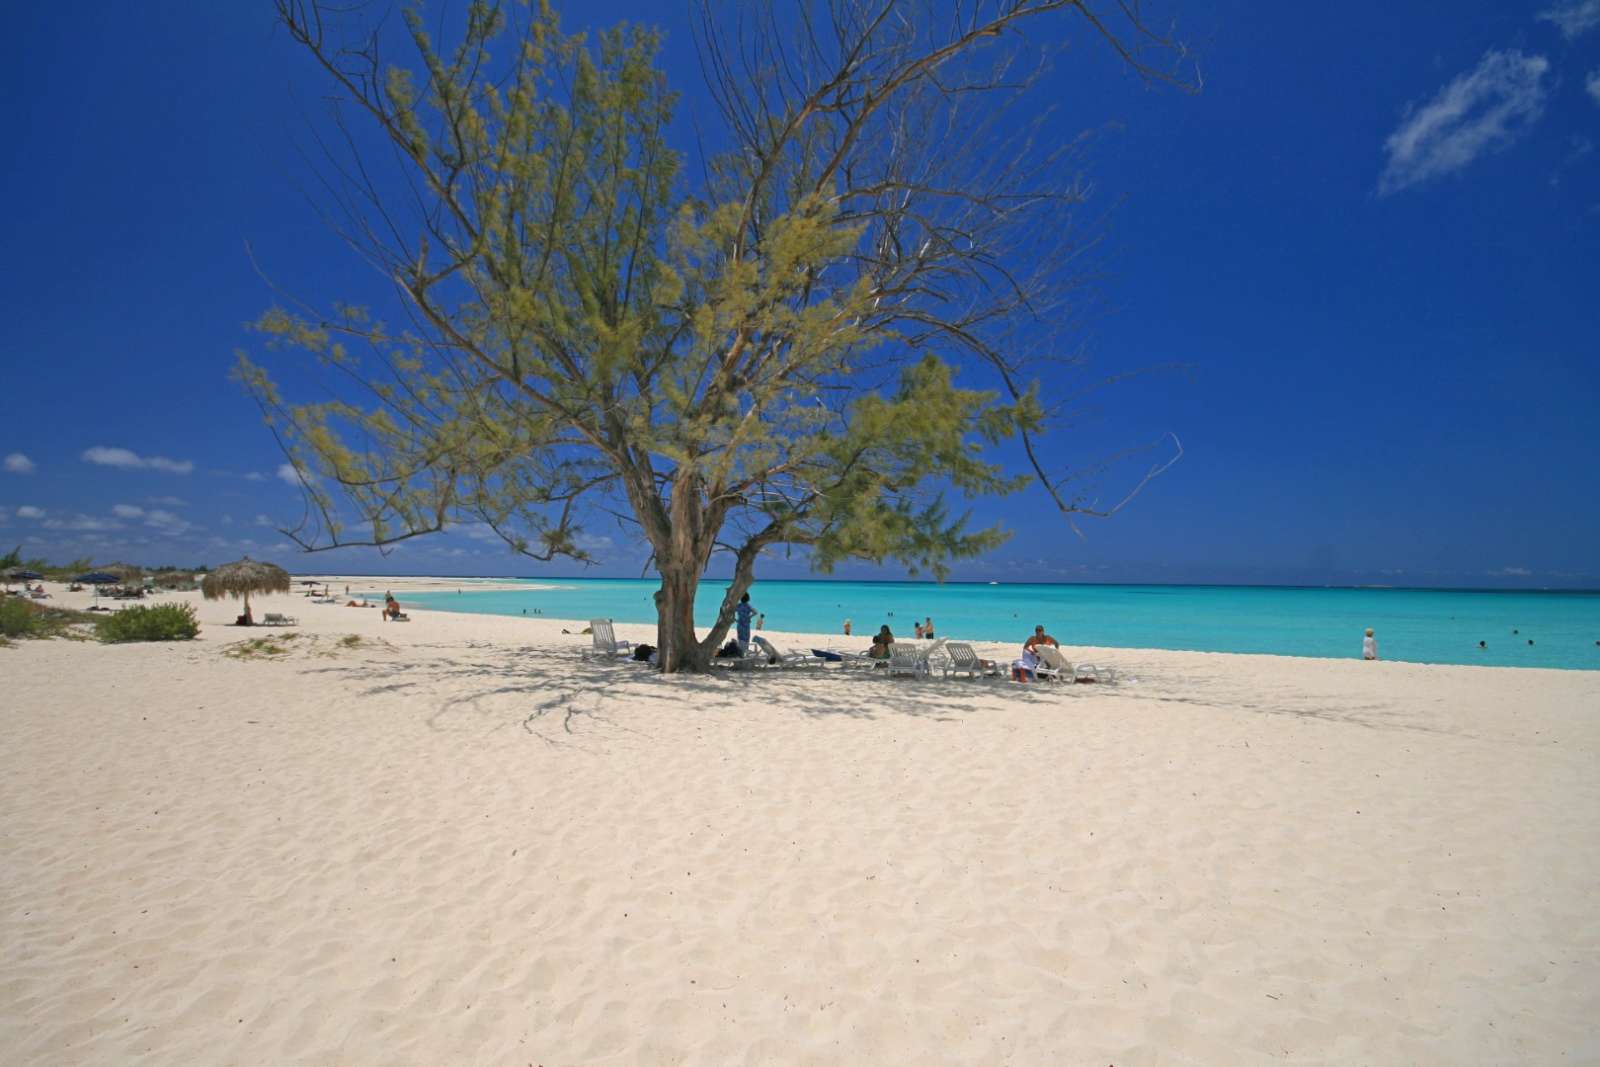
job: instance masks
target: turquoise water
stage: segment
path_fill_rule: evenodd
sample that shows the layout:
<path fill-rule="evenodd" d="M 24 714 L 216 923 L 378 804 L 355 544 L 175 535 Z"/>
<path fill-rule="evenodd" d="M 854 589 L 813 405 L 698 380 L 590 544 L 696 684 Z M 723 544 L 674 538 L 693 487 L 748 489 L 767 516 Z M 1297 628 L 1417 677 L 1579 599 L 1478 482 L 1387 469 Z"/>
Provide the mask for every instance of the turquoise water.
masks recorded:
<path fill-rule="evenodd" d="M 932 615 L 940 637 L 1019 643 L 1041 622 L 1064 644 L 1358 658 L 1364 628 L 1375 628 L 1382 658 L 1418 662 L 1600 669 L 1600 593 L 1182 586 L 883 583 L 824 581 L 769 581 L 752 588 L 752 601 L 771 630 L 840 633 L 843 619 L 852 618 L 859 644 L 886 621 L 897 635 L 910 636 L 914 620 Z M 563 579 L 547 582 L 559 588 L 493 592 L 406 594 L 404 600 L 422 607 L 462 612 L 578 619 L 609 617 L 627 623 L 655 623 L 652 580 Z M 727 583 L 706 581 L 701 585 L 695 613 L 702 627 L 713 621 Z"/>

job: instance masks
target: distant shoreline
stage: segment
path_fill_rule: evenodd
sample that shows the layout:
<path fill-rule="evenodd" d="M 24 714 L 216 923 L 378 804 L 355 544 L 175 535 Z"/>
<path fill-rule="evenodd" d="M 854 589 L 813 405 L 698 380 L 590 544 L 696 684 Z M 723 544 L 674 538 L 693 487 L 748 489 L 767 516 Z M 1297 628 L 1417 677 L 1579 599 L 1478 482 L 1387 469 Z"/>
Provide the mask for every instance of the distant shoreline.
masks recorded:
<path fill-rule="evenodd" d="M 1539 594 L 1600 596 L 1600 587 L 1538 587 L 1418 586 L 1375 584 L 1339 585 L 1329 584 L 1114 581 L 1022 581 L 995 579 L 950 579 L 942 582 L 929 579 L 811 577 L 807 578 L 757 578 L 758 585 L 831 583 L 857 585 L 1063 587 L 1296 590 L 1429 593 L 1486 593 L 1528 595 Z M 575 576 L 569 577 L 490 575 L 394 575 L 290 571 L 294 579 L 326 578 L 334 582 L 358 579 L 364 581 L 493 582 L 518 583 L 507 588 L 531 588 L 526 583 L 538 583 L 548 586 L 593 582 L 646 582 L 656 585 L 659 579 L 615 576 Z M 730 578 L 708 577 L 701 580 L 708 583 L 727 583 Z"/>

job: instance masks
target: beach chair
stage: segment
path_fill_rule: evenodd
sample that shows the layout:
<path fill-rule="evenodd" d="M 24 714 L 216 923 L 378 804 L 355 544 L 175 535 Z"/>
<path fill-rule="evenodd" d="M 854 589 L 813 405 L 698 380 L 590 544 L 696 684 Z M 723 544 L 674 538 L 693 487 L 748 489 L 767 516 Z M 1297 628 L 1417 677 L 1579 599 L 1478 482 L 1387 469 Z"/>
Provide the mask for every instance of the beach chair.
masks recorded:
<path fill-rule="evenodd" d="M 927 646 L 920 647 L 910 642 L 897 642 L 890 647 L 890 656 L 887 669 L 890 676 L 903 675 L 915 677 L 927 677 L 932 674 L 931 658 L 940 652 L 947 641 L 940 639 Z"/>
<path fill-rule="evenodd" d="M 1116 673 L 1113 667 L 1085 663 L 1077 665 L 1073 681 L 1089 683 L 1115 684 Z"/>
<path fill-rule="evenodd" d="M 998 675 L 999 669 L 998 663 L 978 657 L 971 645 L 966 643 L 952 642 L 945 646 L 944 651 L 947 658 L 942 667 L 943 678 L 948 678 L 954 675 L 964 674 L 970 678 L 990 677 Z"/>
<path fill-rule="evenodd" d="M 770 666 L 786 667 L 803 666 L 820 666 L 826 661 L 810 653 L 787 653 L 779 649 L 766 638 L 756 634 L 751 639 L 752 649 L 747 652 L 747 659 L 755 659 Z"/>
<path fill-rule="evenodd" d="M 887 660 L 876 658 L 865 653 L 854 651 L 832 648 L 824 650 L 838 657 L 843 668 L 859 667 L 871 669 L 887 665 Z"/>
<path fill-rule="evenodd" d="M 592 638 L 592 647 L 583 654 L 584 659 L 602 655 L 614 658 L 620 654 L 631 654 L 633 647 L 631 642 L 619 640 L 615 637 L 612 621 L 608 619 L 595 619 L 590 622 Z"/>
<path fill-rule="evenodd" d="M 1039 662 L 1034 671 L 1037 677 L 1054 681 L 1072 683 L 1076 678 L 1074 665 L 1068 661 L 1058 648 L 1045 644 L 1039 644 L 1033 649 Z"/>
<path fill-rule="evenodd" d="M 298 625 L 297 618 L 277 613 L 267 613 L 263 615 L 261 625 L 268 626 L 291 626 Z"/>
<path fill-rule="evenodd" d="M 897 642 L 890 646 L 890 656 L 887 662 L 887 669 L 890 677 L 901 675 L 920 677 L 923 673 L 924 661 L 919 651 L 908 642 Z"/>

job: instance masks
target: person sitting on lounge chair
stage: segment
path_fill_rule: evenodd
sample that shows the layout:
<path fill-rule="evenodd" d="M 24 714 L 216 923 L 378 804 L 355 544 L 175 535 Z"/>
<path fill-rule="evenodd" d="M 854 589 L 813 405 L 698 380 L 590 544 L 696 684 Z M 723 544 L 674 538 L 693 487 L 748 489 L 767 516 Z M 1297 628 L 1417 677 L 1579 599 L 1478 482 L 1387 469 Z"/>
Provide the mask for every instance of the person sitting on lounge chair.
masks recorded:
<path fill-rule="evenodd" d="M 894 637 L 886 623 L 874 637 L 868 656 L 875 659 L 890 659 L 890 646 L 894 644 Z"/>
<path fill-rule="evenodd" d="M 1059 642 L 1051 636 L 1046 633 L 1043 625 L 1036 625 L 1033 635 L 1028 638 L 1023 647 L 1027 651 L 1031 653 L 1036 646 L 1043 644 L 1059 648 Z"/>
<path fill-rule="evenodd" d="M 1012 679 L 1017 682 L 1028 683 L 1035 680 L 1035 671 L 1039 664 L 1039 660 L 1034 651 L 1033 643 L 1023 645 L 1022 656 L 1012 663 Z"/>
<path fill-rule="evenodd" d="M 390 594 L 386 598 L 383 616 L 384 621 L 389 621 L 398 618 L 401 614 L 400 606 L 397 600 Z"/>

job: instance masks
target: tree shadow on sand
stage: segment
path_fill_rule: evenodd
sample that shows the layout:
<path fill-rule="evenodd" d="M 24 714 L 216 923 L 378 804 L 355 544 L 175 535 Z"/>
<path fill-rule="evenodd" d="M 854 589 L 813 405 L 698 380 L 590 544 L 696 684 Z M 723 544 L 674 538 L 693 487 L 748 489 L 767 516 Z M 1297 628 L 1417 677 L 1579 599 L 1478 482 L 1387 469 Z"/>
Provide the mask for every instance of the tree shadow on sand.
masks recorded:
<path fill-rule="evenodd" d="M 349 680 L 361 696 L 380 697 L 407 694 L 421 700 L 437 699 L 426 721 L 432 730 L 459 730 L 464 719 L 492 730 L 518 727 L 549 742 L 539 725 L 558 722 L 561 734 L 571 737 L 579 720 L 602 722 L 615 729 L 639 734 L 640 711 L 689 707 L 709 714 L 763 708 L 821 719 L 842 716 L 863 721 L 898 715 L 946 722 L 980 711 L 985 700 L 1000 695 L 1014 705 L 1060 708 L 1074 698 L 1066 687 L 1016 684 L 1003 679 L 911 679 L 887 677 L 884 672 L 831 667 L 718 669 L 707 675 L 662 675 L 640 662 L 582 658 L 575 652 L 485 644 L 472 647 L 467 656 L 454 646 L 446 654 L 426 655 L 427 646 L 416 646 L 414 655 L 400 661 L 336 664 L 306 670 Z"/>

